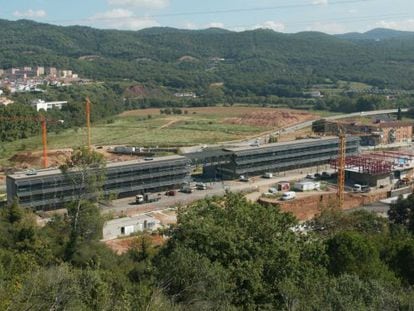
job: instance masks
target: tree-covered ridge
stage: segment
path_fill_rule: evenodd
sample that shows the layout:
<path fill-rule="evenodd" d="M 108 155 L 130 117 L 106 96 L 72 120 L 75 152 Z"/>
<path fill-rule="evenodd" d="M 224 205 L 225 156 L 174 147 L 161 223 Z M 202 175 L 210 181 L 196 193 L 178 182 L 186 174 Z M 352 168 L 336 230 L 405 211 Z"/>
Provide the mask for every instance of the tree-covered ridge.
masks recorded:
<path fill-rule="evenodd" d="M 209 84 L 215 82 L 224 82 L 226 94 L 234 94 L 245 89 L 252 94 L 259 95 L 265 93 L 261 88 L 265 85 L 306 87 L 330 79 L 334 81 L 341 80 L 365 82 L 376 86 L 413 89 L 414 83 L 412 78 L 414 67 L 414 56 L 412 52 L 414 45 L 414 39 L 410 36 L 393 37 L 379 41 L 355 40 L 348 40 L 316 32 L 306 32 L 295 34 L 284 34 L 266 30 L 236 32 L 214 29 L 189 31 L 167 28 L 158 28 L 136 31 L 100 30 L 82 26 L 63 27 L 37 23 L 23 20 L 15 22 L 0 20 L 3 35 L 1 36 L 0 67 L 9 67 L 21 65 L 39 65 L 71 68 L 83 76 L 100 79 L 130 79 L 144 83 L 151 83 L 179 89 L 207 89 Z"/>

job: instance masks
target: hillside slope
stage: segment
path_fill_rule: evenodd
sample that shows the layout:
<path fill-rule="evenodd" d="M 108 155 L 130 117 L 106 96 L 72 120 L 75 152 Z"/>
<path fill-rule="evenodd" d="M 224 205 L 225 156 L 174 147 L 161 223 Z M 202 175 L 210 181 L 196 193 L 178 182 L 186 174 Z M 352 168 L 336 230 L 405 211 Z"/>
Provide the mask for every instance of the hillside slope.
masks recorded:
<path fill-rule="evenodd" d="M 136 31 L 101 30 L 78 26 L 64 27 L 38 23 L 26 20 L 14 21 L 0 20 L 0 27 L 2 31 L 0 38 L 0 67 L 7 68 L 22 65 L 40 65 L 70 68 L 87 77 L 106 80 L 128 79 L 151 85 L 164 86 L 174 89 L 190 89 L 200 92 L 207 92 L 210 84 L 216 82 L 224 82 L 224 92 L 230 95 L 241 96 L 250 94 L 261 95 L 293 95 L 303 88 L 329 79 L 333 81 L 344 80 L 364 82 L 380 87 L 387 87 L 413 89 L 414 85 L 414 36 L 389 36 L 380 41 L 366 40 L 353 40 L 349 37 L 333 36 L 315 32 L 304 32 L 296 34 L 284 34 L 266 30 L 235 32 L 218 29 L 196 30 L 182 30 L 170 28 L 154 28 Z"/>

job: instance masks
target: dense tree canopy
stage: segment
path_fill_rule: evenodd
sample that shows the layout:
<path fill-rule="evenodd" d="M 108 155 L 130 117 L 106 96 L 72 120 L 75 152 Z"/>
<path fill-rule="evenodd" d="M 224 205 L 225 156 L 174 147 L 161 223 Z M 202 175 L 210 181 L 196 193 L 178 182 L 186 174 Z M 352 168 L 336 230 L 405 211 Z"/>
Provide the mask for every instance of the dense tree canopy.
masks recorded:
<path fill-rule="evenodd" d="M 74 246 L 71 242 L 74 218 L 70 216 L 55 216 L 42 228 L 37 226 L 32 212 L 20 208 L 17 201 L 0 212 L 0 310 L 19 310 L 25 309 L 42 310 L 294 310 L 409 310 L 414 302 L 414 293 L 411 286 L 414 282 L 414 237 L 404 226 L 391 223 L 368 212 L 344 213 L 328 209 L 318 218 L 306 224 L 306 231 L 301 231 L 292 215 L 283 213 L 278 208 L 249 202 L 239 195 L 229 193 L 225 196 L 203 200 L 179 210 L 177 224 L 164 232 L 169 238 L 164 246 L 154 246 L 148 234 L 138 236 L 128 253 L 118 256 L 98 241 L 101 228 L 91 225 L 97 222 L 85 216 L 83 220 L 95 234 L 84 234 Z M 71 256 L 67 256 L 68 247 L 72 249 Z"/>

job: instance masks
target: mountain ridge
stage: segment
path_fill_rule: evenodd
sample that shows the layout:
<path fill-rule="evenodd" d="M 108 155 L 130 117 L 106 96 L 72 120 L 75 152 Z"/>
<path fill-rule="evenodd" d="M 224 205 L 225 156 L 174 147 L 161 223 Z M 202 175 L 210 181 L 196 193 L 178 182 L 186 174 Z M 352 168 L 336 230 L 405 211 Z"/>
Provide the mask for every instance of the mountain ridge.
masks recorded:
<path fill-rule="evenodd" d="M 290 34 L 261 29 L 236 32 L 218 28 L 199 30 L 185 30 L 167 27 L 157 27 L 136 31 L 110 30 L 97 29 L 86 26 L 59 26 L 25 20 L 14 21 L 0 20 L 0 26 L 4 32 L 0 39 L 0 68 L 28 65 L 52 66 L 71 69 L 86 77 L 101 80 L 130 80 L 145 84 L 157 85 L 174 89 L 191 89 L 202 93 L 208 92 L 210 84 L 218 82 L 224 83 L 224 93 L 239 96 L 251 94 L 260 96 L 289 94 L 293 97 L 299 90 L 327 80 L 337 81 L 341 80 L 363 82 L 379 87 L 414 89 L 414 56 L 412 52 L 414 45 L 414 34 L 403 32 L 396 42 L 396 37 L 400 32 L 377 30 L 368 32 L 367 36 L 387 35 L 390 39 L 377 40 L 358 40 L 351 38 L 349 34 L 339 35 L 330 35 L 319 32 L 302 32 Z M 187 62 L 178 61 L 184 56 L 191 56 L 199 61 Z M 82 58 L 88 55 L 100 56 L 91 60 Z"/>

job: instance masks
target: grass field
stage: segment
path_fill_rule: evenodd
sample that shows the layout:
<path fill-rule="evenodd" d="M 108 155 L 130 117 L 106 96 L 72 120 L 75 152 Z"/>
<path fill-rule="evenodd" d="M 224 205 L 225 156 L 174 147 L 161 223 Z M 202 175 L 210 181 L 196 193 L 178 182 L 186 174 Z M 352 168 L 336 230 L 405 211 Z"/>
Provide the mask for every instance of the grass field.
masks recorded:
<path fill-rule="evenodd" d="M 97 145 L 123 145 L 146 146 L 185 146 L 197 144 L 208 144 L 241 139 L 259 134 L 277 128 L 277 124 L 283 124 L 287 122 L 296 123 L 305 118 L 313 118 L 310 114 L 288 110 L 280 110 L 269 108 L 243 107 L 207 107 L 205 108 L 188 108 L 186 114 L 178 115 L 170 115 L 160 114 L 160 109 L 145 109 L 129 111 L 104 122 L 94 125 L 92 129 L 92 144 Z M 57 134 L 48 132 L 48 149 L 58 149 L 79 147 L 86 144 L 86 129 L 70 129 Z M 9 159 L 16 153 L 37 151 L 42 150 L 41 137 L 37 136 L 9 143 L 4 143 L 0 148 L 0 165 L 10 165 Z"/>

